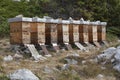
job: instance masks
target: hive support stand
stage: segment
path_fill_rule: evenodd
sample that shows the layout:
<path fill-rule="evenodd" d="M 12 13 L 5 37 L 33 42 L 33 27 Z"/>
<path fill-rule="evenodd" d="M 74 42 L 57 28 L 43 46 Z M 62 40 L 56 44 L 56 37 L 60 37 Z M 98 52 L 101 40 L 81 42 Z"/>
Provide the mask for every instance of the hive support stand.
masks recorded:
<path fill-rule="evenodd" d="M 67 43 L 64 43 L 67 49 L 71 51 L 73 50 L 71 44 Z"/>
<path fill-rule="evenodd" d="M 85 47 L 81 44 L 79 42 L 75 42 L 75 45 L 81 50 L 85 50 Z"/>
<path fill-rule="evenodd" d="M 46 60 L 46 58 L 39 54 L 37 50 L 33 44 L 25 44 L 23 45 L 27 46 L 32 56 L 35 60 Z"/>
<path fill-rule="evenodd" d="M 55 51 L 58 52 L 59 52 L 60 49 L 57 43 L 52 43 L 52 45 Z"/>
<path fill-rule="evenodd" d="M 93 42 L 93 43 L 96 47 L 100 48 L 102 46 L 96 41 Z"/>
<path fill-rule="evenodd" d="M 51 57 L 53 55 L 50 55 L 45 45 L 46 44 L 40 43 L 39 44 L 43 51 L 46 57 Z"/>
<path fill-rule="evenodd" d="M 107 41 L 102 41 L 105 45 L 106 46 L 108 47 L 109 45 Z"/>

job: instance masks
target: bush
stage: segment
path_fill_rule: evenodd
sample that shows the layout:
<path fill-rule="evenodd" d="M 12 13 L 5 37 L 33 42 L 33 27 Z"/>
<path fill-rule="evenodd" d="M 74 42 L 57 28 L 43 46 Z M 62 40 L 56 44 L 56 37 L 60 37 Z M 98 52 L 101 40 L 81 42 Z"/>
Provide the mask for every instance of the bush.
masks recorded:
<path fill-rule="evenodd" d="M 9 32 L 9 28 L 8 23 L 6 18 L 0 17 L 0 37 L 8 36 Z"/>

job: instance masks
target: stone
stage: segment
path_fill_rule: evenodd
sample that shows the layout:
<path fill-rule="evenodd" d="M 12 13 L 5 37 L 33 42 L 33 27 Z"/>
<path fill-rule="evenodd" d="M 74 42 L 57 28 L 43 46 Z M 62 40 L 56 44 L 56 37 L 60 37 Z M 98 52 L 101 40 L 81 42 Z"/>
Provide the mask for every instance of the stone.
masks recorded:
<path fill-rule="evenodd" d="M 79 62 L 73 59 L 65 59 L 69 65 L 70 64 L 71 64 L 75 65 Z"/>
<path fill-rule="evenodd" d="M 120 46 L 118 46 L 116 50 L 116 53 L 114 57 L 116 61 L 120 62 Z"/>
<path fill-rule="evenodd" d="M 99 74 L 98 74 L 96 78 L 98 79 L 96 80 L 103 80 L 104 76 L 105 75 Z"/>
<path fill-rule="evenodd" d="M 119 73 L 120 71 L 120 63 L 119 63 L 115 65 L 114 64 L 113 69 L 114 69 L 118 71 Z"/>
<path fill-rule="evenodd" d="M 23 57 L 23 55 L 19 54 L 15 54 L 13 57 L 16 59 L 22 59 Z"/>
<path fill-rule="evenodd" d="M 12 59 L 14 58 L 10 55 L 6 56 L 5 56 L 3 60 L 7 62 L 14 60 Z"/>
<path fill-rule="evenodd" d="M 87 62 L 84 60 L 80 63 L 85 64 Z"/>
<path fill-rule="evenodd" d="M 75 53 L 71 54 L 67 54 L 67 58 L 68 56 L 79 57 L 79 54 Z"/>
<path fill-rule="evenodd" d="M 47 54 L 47 55 L 44 56 L 46 57 L 52 57 L 52 55 L 51 54 Z"/>
<path fill-rule="evenodd" d="M 112 58 L 116 53 L 116 48 L 115 47 L 111 47 L 107 49 L 102 52 L 102 54 L 98 55 L 97 58 L 99 60 L 108 60 Z"/>
<path fill-rule="evenodd" d="M 52 73 L 54 71 L 52 69 L 47 66 L 44 67 L 44 72 L 47 73 Z"/>
<path fill-rule="evenodd" d="M 12 73 L 7 76 L 11 79 L 9 80 L 39 80 L 39 78 L 33 74 L 30 70 L 26 69 L 21 69 L 17 70 L 13 73 Z"/>
<path fill-rule="evenodd" d="M 70 66 L 69 64 L 64 64 L 61 69 L 62 70 L 68 70 Z"/>

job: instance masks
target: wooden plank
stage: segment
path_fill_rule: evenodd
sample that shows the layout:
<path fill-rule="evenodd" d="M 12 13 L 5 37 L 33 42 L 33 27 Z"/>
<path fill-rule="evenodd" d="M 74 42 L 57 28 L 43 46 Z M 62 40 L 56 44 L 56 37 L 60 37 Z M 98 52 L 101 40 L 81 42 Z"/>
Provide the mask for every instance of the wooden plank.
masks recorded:
<path fill-rule="evenodd" d="M 73 44 L 74 43 L 73 30 L 73 24 L 69 24 L 69 43 Z"/>
<path fill-rule="evenodd" d="M 71 44 L 67 43 L 65 43 L 65 45 L 67 48 L 67 49 L 71 51 L 72 49 L 73 51 Z"/>
<path fill-rule="evenodd" d="M 69 43 L 69 25 L 68 24 L 64 24 L 62 25 L 63 29 L 63 42 L 65 43 Z"/>
<path fill-rule="evenodd" d="M 49 55 L 49 53 L 45 45 L 39 43 L 39 44 L 43 51 L 45 55 Z"/>
<path fill-rule="evenodd" d="M 77 42 L 75 42 L 75 45 L 81 50 L 86 50 L 84 46 L 81 44 Z"/>
<path fill-rule="evenodd" d="M 62 28 L 62 24 L 58 24 L 57 27 L 58 31 L 57 29 L 58 33 L 57 36 L 58 34 L 58 43 L 61 44 L 63 43 L 63 33 Z"/>
<path fill-rule="evenodd" d="M 46 37 L 45 32 L 46 34 L 45 29 L 45 23 L 37 23 L 38 33 L 38 43 L 45 43 L 45 38 L 46 40 L 45 35 Z"/>
<path fill-rule="evenodd" d="M 96 47 L 100 48 L 102 46 L 97 42 L 92 42 L 94 43 Z"/>
<path fill-rule="evenodd" d="M 108 47 L 109 47 L 109 44 L 105 41 L 101 41 Z"/>
<path fill-rule="evenodd" d="M 60 48 L 59 47 L 56 43 L 52 43 L 52 45 L 56 52 L 59 52 Z"/>
<path fill-rule="evenodd" d="M 50 31 L 51 31 L 50 27 L 50 23 L 46 23 L 45 26 L 45 40 L 46 44 L 49 44 L 47 45 L 51 44 L 51 36 Z"/>
<path fill-rule="evenodd" d="M 58 32 L 57 29 L 57 24 L 51 24 L 51 28 L 50 26 L 51 32 L 51 43 L 57 43 L 58 42 L 57 39 L 58 41 L 57 37 L 58 39 L 57 32 Z"/>
<path fill-rule="evenodd" d="M 28 48 L 32 55 L 32 58 L 33 56 L 35 60 L 46 60 L 46 58 L 41 55 L 40 56 L 34 45 L 30 44 L 25 44 Z"/>
<path fill-rule="evenodd" d="M 74 42 L 79 42 L 79 25 L 73 25 L 73 36 Z"/>

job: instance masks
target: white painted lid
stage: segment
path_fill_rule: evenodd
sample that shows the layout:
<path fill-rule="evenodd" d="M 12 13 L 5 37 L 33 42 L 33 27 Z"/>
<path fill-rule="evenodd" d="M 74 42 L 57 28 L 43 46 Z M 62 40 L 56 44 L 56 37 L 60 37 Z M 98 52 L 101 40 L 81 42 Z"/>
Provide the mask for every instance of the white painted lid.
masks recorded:
<path fill-rule="evenodd" d="M 73 20 L 73 24 L 80 24 L 80 20 Z"/>
<path fill-rule="evenodd" d="M 26 22 L 32 22 L 32 18 L 24 17 L 14 17 L 16 18 L 12 18 L 8 19 L 8 22 L 17 22 L 21 21 Z"/>
<path fill-rule="evenodd" d="M 106 26 L 107 24 L 107 22 L 101 22 L 100 25 Z"/>
<path fill-rule="evenodd" d="M 68 20 L 62 20 L 62 23 L 65 24 L 70 24 L 70 21 Z"/>
<path fill-rule="evenodd" d="M 46 18 L 45 18 L 33 17 L 32 20 L 34 22 L 46 22 Z"/>

